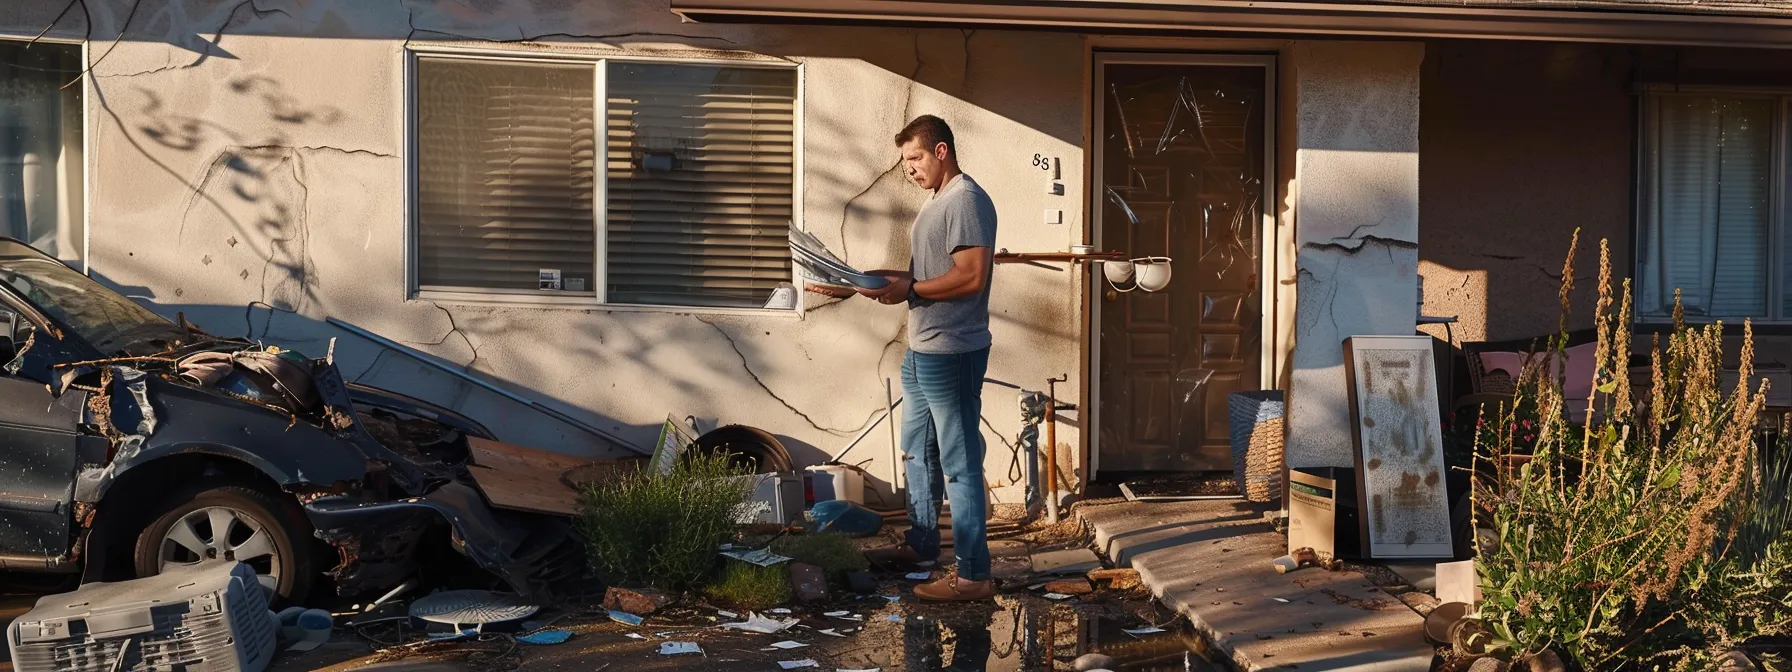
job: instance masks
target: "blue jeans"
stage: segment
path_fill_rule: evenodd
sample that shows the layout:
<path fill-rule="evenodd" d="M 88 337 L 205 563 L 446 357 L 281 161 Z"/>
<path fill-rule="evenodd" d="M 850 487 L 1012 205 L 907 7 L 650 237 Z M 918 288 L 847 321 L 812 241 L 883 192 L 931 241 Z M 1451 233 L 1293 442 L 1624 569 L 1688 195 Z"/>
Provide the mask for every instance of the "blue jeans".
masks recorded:
<path fill-rule="evenodd" d="M 906 543 L 924 559 L 936 559 L 940 553 L 941 535 L 938 522 L 944 496 L 950 497 L 955 551 L 960 578 L 977 581 L 990 579 L 990 561 L 986 536 L 988 505 L 983 471 L 985 448 L 979 429 L 982 381 L 987 369 L 989 349 L 946 355 L 908 352 L 901 369 L 905 399 L 903 447 L 907 478 L 908 515 L 913 526 L 906 534 Z"/>

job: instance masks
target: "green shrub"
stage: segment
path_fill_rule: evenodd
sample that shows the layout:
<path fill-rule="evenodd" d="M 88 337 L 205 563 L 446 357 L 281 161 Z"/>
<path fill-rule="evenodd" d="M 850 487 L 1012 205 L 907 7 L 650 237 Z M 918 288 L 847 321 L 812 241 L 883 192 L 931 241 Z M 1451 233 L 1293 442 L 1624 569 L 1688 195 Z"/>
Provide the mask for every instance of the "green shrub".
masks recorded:
<path fill-rule="evenodd" d="M 1792 539 L 1784 458 L 1763 462 L 1755 431 L 1766 389 L 1721 389 L 1723 326 L 1687 326 L 1677 312 L 1674 329 L 1652 347 L 1652 383 L 1640 403 L 1632 404 L 1628 369 L 1632 330 L 1630 284 L 1627 280 L 1614 307 L 1608 252 L 1603 243 L 1595 324 L 1599 335 L 1594 381 L 1596 412 L 1579 425 L 1566 420 L 1561 384 L 1541 362 L 1533 362 L 1520 377 L 1517 403 L 1482 417 L 1474 493 L 1476 514 L 1492 524 L 1498 543 L 1477 558 L 1485 597 L 1481 619 L 1518 654 L 1552 648 L 1574 659 L 1582 669 L 1709 669 L 1715 656 L 1755 638 L 1792 633 Z M 1740 381 L 1751 380 L 1753 333 L 1745 322 Z M 1572 246 L 1561 292 L 1565 326 L 1572 275 Z M 1546 357 L 1562 357 L 1566 336 L 1556 337 Z"/>
<path fill-rule="evenodd" d="M 819 533 L 781 537 L 771 543 L 770 551 L 791 558 L 795 561 L 814 565 L 822 569 L 830 581 L 842 582 L 846 573 L 868 569 L 871 564 L 852 539 L 837 533 L 823 532 Z"/>
<path fill-rule="evenodd" d="M 581 498 L 579 525 L 594 571 L 607 582 L 618 585 L 649 586 L 669 590 L 684 590 L 698 585 L 715 569 L 720 545 L 730 541 L 736 528 L 735 515 L 752 491 L 749 479 L 730 478 L 748 474 L 746 470 L 729 466 L 726 456 L 694 455 L 681 460 L 669 474 L 661 476 L 640 469 L 588 487 Z"/>
<path fill-rule="evenodd" d="M 729 562 L 720 580 L 705 590 L 707 594 L 729 605 L 742 609 L 761 610 L 788 602 L 793 598 L 793 590 L 784 565 L 765 567 L 739 562 Z"/>

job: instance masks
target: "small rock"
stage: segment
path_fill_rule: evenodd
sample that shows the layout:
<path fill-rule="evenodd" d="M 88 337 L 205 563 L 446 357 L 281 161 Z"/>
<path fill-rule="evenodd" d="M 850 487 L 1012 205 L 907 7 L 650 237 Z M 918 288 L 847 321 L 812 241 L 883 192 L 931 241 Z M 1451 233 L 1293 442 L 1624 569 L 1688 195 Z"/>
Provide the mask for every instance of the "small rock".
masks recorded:
<path fill-rule="evenodd" d="M 1112 669 L 1118 664 L 1117 660 L 1109 656 L 1097 653 L 1090 653 L 1078 657 L 1073 663 L 1073 669 L 1079 672 L 1092 672 L 1096 670 L 1103 670 Z"/>
<path fill-rule="evenodd" d="M 877 589 L 877 584 L 874 575 L 868 571 L 856 571 L 847 574 L 846 579 L 851 591 L 860 595 L 875 593 Z"/>
<path fill-rule="evenodd" d="M 644 589 L 629 589 L 610 587 L 605 594 L 604 605 L 605 609 L 643 616 L 649 615 L 671 604 L 674 600 L 669 596 L 655 591 Z"/>
<path fill-rule="evenodd" d="M 1508 667 L 1505 662 L 1493 657 L 1483 657 L 1475 660 L 1473 664 L 1468 668 L 1468 672 L 1506 672 Z"/>
<path fill-rule="evenodd" d="M 1085 595 L 1093 592 L 1093 587 L 1087 579 L 1080 578 L 1049 582 L 1043 587 L 1047 593 L 1057 593 L 1067 595 Z"/>
<path fill-rule="evenodd" d="M 1525 659 L 1527 669 L 1531 672 L 1566 672 L 1566 667 L 1558 655 L 1552 650 L 1544 650 Z"/>
<path fill-rule="evenodd" d="M 816 602 L 825 600 L 827 596 L 827 582 L 823 570 L 816 566 L 804 563 L 790 562 L 788 566 L 788 572 L 793 591 L 802 602 Z"/>

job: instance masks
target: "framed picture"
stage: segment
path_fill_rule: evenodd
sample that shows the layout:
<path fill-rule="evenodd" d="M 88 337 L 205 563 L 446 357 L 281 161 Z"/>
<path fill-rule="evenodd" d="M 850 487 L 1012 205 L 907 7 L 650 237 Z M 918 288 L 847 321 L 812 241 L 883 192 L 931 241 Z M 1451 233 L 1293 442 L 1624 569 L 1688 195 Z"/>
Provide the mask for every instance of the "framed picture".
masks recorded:
<path fill-rule="evenodd" d="M 1432 339 L 1428 336 L 1359 336 L 1346 339 L 1344 345 L 1355 460 L 1361 537 L 1366 544 L 1365 555 L 1371 558 L 1439 558 L 1453 556 L 1452 534 Z"/>

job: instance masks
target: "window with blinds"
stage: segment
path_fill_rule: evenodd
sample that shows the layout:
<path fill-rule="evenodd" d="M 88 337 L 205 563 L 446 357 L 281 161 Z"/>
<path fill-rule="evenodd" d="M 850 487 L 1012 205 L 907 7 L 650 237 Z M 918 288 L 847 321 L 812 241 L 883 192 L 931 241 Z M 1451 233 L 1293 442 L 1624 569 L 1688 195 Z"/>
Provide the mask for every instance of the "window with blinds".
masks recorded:
<path fill-rule="evenodd" d="M 1784 143 L 1788 97 L 1756 94 L 1708 94 L 1652 93 L 1646 97 L 1643 147 L 1645 154 L 1643 221 L 1638 228 L 1637 313 L 1643 319 L 1671 318 L 1676 289 L 1688 319 L 1755 318 L 1765 320 L 1792 320 L 1792 296 L 1785 284 L 1792 275 L 1792 236 L 1785 235 L 1786 214 L 1774 187 L 1786 178 L 1775 143 Z"/>
<path fill-rule="evenodd" d="M 596 297 L 607 303 L 691 307 L 761 308 L 793 275 L 787 236 L 795 213 L 797 72 L 791 68 L 625 61 L 550 63 L 420 56 L 416 80 L 416 275 L 419 290 Z"/>

